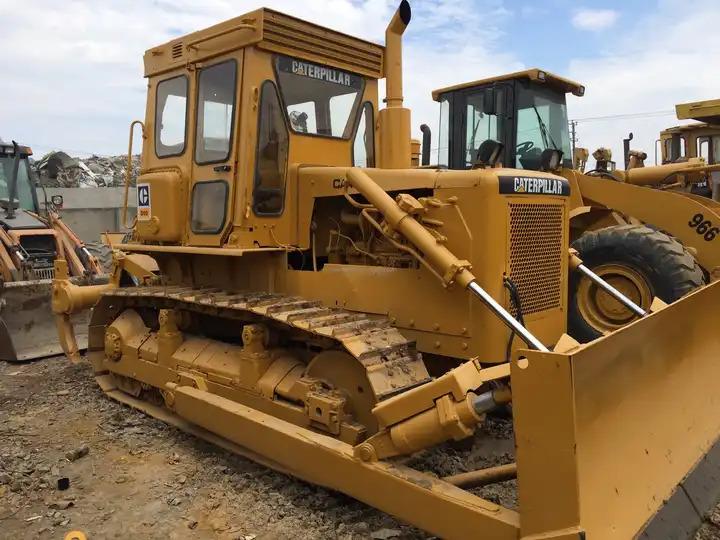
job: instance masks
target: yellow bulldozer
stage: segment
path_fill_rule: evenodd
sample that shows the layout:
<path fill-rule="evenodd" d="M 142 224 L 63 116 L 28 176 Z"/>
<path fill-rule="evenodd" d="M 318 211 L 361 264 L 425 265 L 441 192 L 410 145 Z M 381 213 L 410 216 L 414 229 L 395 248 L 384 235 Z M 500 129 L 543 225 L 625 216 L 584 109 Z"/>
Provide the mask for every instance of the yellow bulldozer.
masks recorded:
<path fill-rule="evenodd" d="M 383 47 L 263 8 L 150 49 L 143 58 L 149 90 L 143 132 L 142 169 L 137 184 L 138 211 L 132 237 L 117 247 L 109 284 L 80 287 L 67 279 L 63 260 L 57 261 L 52 299 L 61 341 L 70 359 L 80 361 L 69 317 L 92 306 L 87 357 L 100 387 L 110 397 L 276 469 L 350 495 L 445 539 L 609 539 L 686 537 L 698 524 L 704 511 L 715 503 L 720 486 L 704 480 L 716 472 L 720 415 L 718 401 L 720 336 L 697 325 L 697 317 L 720 301 L 720 286 L 710 285 L 669 306 L 657 301 L 646 311 L 594 273 L 570 249 L 571 182 L 551 172 L 479 166 L 469 170 L 411 167 L 410 111 L 402 105 L 402 35 L 411 19 L 410 5 L 403 0 L 387 28 Z M 411 467 L 406 457 L 447 441 L 471 438 L 490 411 L 511 401 L 516 459 L 502 470 L 469 471 L 462 482 Z M 643 318 L 584 346 L 567 336 L 568 280 L 579 272 Z M 469 486 L 517 476 L 518 506 L 508 509 L 480 497 Z M 378 80 L 386 79 L 386 107 L 379 109 Z"/>
<path fill-rule="evenodd" d="M 74 282 L 83 284 L 107 282 L 106 274 L 111 262 L 109 249 L 99 244 L 84 244 L 60 218 L 57 208 L 62 206 L 62 197 L 57 195 L 48 200 L 47 195 L 41 207 L 29 160 L 32 152 L 29 147 L 0 140 L 0 360 L 17 362 L 60 354 L 62 350 L 56 336 L 54 319 L 50 308 L 51 290 L 55 258 L 60 257 L 67 262 L 69 274 Z M 81 349 L 86 347 L 88 314 L 77 314 L 73 320 Z"/>
<path fill-rule="evenodd" d="M 598 163 L 594 169 L 586 172 L 573 163 L 565 95 L 584 96 L 584 85 L 536 68 L 439 89 L 433 92 L 433 98 L 440 103 L 440 130 L 437 143 L 439 165 L 455 169 L 489 166 L 515 167 L 524 170 L 553 172 L 566 178 L 570 184 L 570 231 L 572 246 L 593 270 L 644 309 L 649 309 L 655 296 L 669 304 L 720 275 L 720 209 L 717 202 L 692 192 L 694 187 L 705 185 L 720 166 L 696 157 L 668 160 L 660 166 L 645 166 L 641 152 L 630 152 L 626 142 L 626 169 L 616 169 L 607 150 L 601 149 L 594 153 Z M 590 341 L 635 319 L 639 314 L 621 304 L 587 277 L 578 276 L 570 279 L 568 322 L 571 335 L 582 341 Z"/>

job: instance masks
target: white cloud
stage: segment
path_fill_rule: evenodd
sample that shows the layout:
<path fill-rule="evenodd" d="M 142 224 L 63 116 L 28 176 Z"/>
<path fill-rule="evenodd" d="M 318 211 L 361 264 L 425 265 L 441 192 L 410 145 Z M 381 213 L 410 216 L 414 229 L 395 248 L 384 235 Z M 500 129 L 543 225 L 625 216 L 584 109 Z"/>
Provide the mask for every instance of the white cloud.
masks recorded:
<path fill-rule="evenodd" d="M 646 16 L 637 20 L 636 26 L 626 28 L 621 38 L 610 44 L 608 51 L 597 57 L 572 59 L 566 75 L 586 85 L 586 97 L 572 99 L 569 106 L 570 118 L 579 118 L 661 111 L 674 111 L 674 104 L 719 97 L 720 75 L 712 66 L 712 59 L 720 57 L 720 43 L 713 36 L 713 32 L 720 24 L 720 11 L 715 0 L 697 0 L 690 11 L 683 0 L 660 0 L 657 5 L 648 7 Z M 578 127 L 581 146 L 587 146 L 591 151 L 599 146 L 611 146 L 616 161 L 622 166 L 622 138 L 632 131 L 635 137 L 630 147 L 647 151 L 649 158 L 647 163 L 653 164 L 655 142 L 661 129 L 682 123 L 671 113 L 667 115 L 580 123 Z"/>
<path fill-rule="evenodd" d="M 118 0 L 111 2 L 35 0 L 24 1 L 22 10 L 10 9 L 15 4 L 9 0 L 0 0 L 3 20 L 0 36 L 0 70 L 3 94 L 0 104 L 0 136 L 20 140 L 33 146 L 37 153 L 54 148 L 61 148 L 73 154 L 96 153 L 107 154 L 125 152 L 128 126 L 131 120 L 144 117 L 146 82 L 142 76 L 142 56 L 145 50 L 170 39 L 258 8 L 263 3 L 258 0 L 154 0 Z M 510 16 L 498 0 L 483 0 L 480 8 L 476 0 L 428 0 L 413 3 L 413 19 L 406 35 L 405 58 L 405 103 L 413 109 L 413 126 L 417 129 L 420 123 L 436 124 L 437 109 L 429 94 L 434 88 L 519 67 L 519 63 L 512 55 L 495 53 L 502 34 L 499 25 Z M 271 0 L 268 7 L 379 43 L 383 42 L 385 28 L 398 0 Z"/>
<path fill-rule="evenodd" d="M 617 11 L 610 9 L 579 9 L 574 14 L 571 20 L 573 26 L 581 30 L 594 31 L 599 31 L 607 29 L 613 26 L 617 20 L 619 15 Z"/>

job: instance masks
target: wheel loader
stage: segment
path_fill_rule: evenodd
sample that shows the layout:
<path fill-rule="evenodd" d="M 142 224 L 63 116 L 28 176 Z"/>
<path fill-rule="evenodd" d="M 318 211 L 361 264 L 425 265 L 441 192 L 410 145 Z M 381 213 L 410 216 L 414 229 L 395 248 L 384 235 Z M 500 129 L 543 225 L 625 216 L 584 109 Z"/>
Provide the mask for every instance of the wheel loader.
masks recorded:
<path fill-rule="evenodd" d="M 5 143 L 0 140 L 0 360 L 16 362 L 60 354 L 63 350 L 58 342 L 50 306 L 54 259 L 61 257 L 67 262 L 69 274 L 75 282 L 108 282 L 105 276 L 110 265 L 110 252 L 101 245 L 84 244 L 65 224 L 57 213 L 57 206 L 61 206 L 61 196 L 54 196 L 51 201 L 46 198 L 42 209 L 33 178 L 29 158 L 32 154 L 31 148 L 14 143 Z M 80 314 L 73 321 L 78 333 L 79 346 L 86 348 L 88 316 Z"/>
<path fill-rule="evenodd" d="M 350 495 L 440 537 L 450 539 L 607 539 L 687 537 L 716 500 L 720 486 L 703 480 L 716 472 L 717 437 L 720 433 L 718 335 L 701 330 L 696 317 L 720 299 L 720 286 L 711 285 L 669 306 L 657 301 L 645 311 L 594 273 L 570 249 L 571 182 L 554 173 L 485 167 L 463 170 L 411 167 L 410 111 L 402 105 L 402 35 L 411 19 L 410 5 L 403 0 L 387 27 L 383 47 L 267 9 L 260 9 L 150 49 L 143 58 L 148 87 L 146 118 L 131 125 L 143 131 L 142 170 L 137 182 L 138 211 L 132 237 L 117 247 L 109 284 L 79 287 L 65 277 L 65 262 L 57 260 L 52 300 L 60 338 L 70 360 L 81 361 L 68 317 L 92 307 L 87 358 L 104 393 L 113 398 L 272 468 Z M 511 403 L 516 446 L 515 463 L 444 479 L 410 466 L 406 457 L 449 441 L 471 438 L 491 410 Z M 566 334 L 568 279 L 580 272 L 643 317 L 619 330 L 583 346 Z M 472 487 L 517 477 L 518 506 L 509 509 L 477 496 Z M 379 109 L 378 80 L 385 78 L 385 107 Z"/>
<path fill-rule="evenodd" d="M 659 166 L 644 166 L 644 154 L 626 151 L 628 157 L 626 170 L 616 169 L 607 149 L 596 151 L 597 167 L 590 171 L 579 170 L 573 162 L 566 108 L 566 95 L 584 96 L 584 85 L 536 68 L 434 90 L 432 96 L 440 103 L 439 164 L 454 169 L 467 169 L 483 162 L 526 170 L 553 172 L 566 178 L 571 186 L 569 219 L 572 246 L 591 268 L 644 309 L 649 309 L 655 296 L 669 304 L 720 275 L 720 207 L 717 202 L 693 193 L 692 188 L 707 182 L 720 166 L 695 157 L 665 163 Z M 584 342 L 621 327 L 640 315 L 621 304 L 586 277 L 576 276 L 570 279 L 568 318 L 571 336 Z"/>
<path fill-rule="evenodd" d="M 668 128 L 661 132 L 655 148 L 655 159 L 656 165 L 658 160 L 657 148 L 660 147 L 660 159 L 662 164 L 688 160 L 695 158 L 702 158 L 709 164 L 716 164 L 720 162 L 720 99 L 679 104 L 675 105 L 677 120 L 696 120 L 697 123 L 681 125 Z M 693 187 L 693 192 L 712 198 L 716 201 L 720 201 L 720 172 L 713 172 L 709 180 Z"/>

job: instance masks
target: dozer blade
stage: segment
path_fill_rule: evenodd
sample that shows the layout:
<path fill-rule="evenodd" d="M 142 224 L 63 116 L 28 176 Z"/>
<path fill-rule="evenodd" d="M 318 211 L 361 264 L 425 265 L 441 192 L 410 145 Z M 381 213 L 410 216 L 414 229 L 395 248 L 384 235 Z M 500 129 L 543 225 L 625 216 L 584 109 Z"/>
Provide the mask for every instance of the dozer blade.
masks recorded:
<path fill-rule="evenodd" d="M 54 315 L 51 308 L 51 279 L 5 283 L 0 292 L 0 360 L 19 362 L 56 355 L 63 353 L 58 337 Z M 71 317 L 79 349 L 87 348 L 88 325 L 90 312 L 86 310 Z"/>
<path fill-rule="evenodd" d="M 547 532 L 571 529 L 584 531 L 588 539 L 690 539 L 701 522 L 704 513 L 717 503 L 720 487 L 720 334 L 707 322 L 720 304 L 720 283 L 715 283 L 610 335 L 563 353 L 527 351 L 512 366 L 513 410 L 515 421 L 522 537 L 546 537 Z"/>

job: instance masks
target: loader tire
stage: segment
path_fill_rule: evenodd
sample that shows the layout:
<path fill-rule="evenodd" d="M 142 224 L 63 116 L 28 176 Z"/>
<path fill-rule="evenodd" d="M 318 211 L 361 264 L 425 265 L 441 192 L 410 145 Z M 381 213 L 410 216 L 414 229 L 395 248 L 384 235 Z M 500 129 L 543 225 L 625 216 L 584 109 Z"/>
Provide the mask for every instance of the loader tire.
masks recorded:
<path fill-rule="evenodd" d="M 103 274 L 107 274 L 110 273 L 112 266 L 112 248 L 106 244 L 98 242 L 85 243 L 86 249 L 97 259 Z"/>
<path fill-rule="evenodd" d="M 648 311 L 655 295 L 668 304 L 673 302 L 706 283 L 705 275 L 695 259 L 678 241 L 666 234 L 642 225 L 618 225 L 584 233 L 572 244 L 587 267 L 594 271 L 644 309 Z M 589 342 L 608 332 L 616 330 L 636 319 L 635 315 L 604 291 L 600 290 L 587 278 L 575 272 L 570 280 L 568 326 L 568 333 L 580 342 Z"/>

